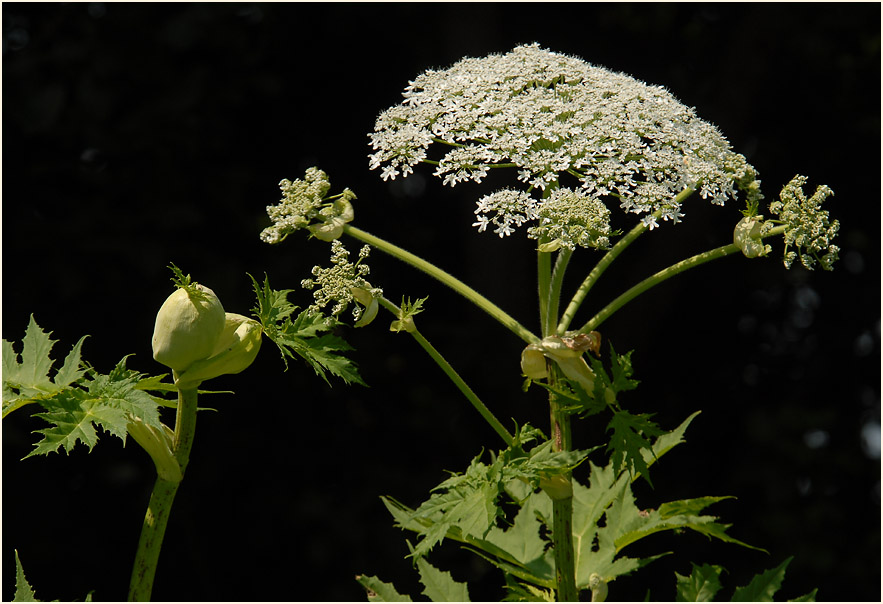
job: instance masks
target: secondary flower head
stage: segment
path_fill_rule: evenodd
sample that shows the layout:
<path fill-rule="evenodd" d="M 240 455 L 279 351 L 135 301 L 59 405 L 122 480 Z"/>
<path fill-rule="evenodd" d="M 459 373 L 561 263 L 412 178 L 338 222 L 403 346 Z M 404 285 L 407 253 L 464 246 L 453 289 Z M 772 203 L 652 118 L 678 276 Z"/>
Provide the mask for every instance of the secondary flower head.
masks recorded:
<path fill-rule="evenodd" d="M 280 182 L 280 188 L 284 196 L 278 205 L 267 207 L 267 212 L 273 224 L 262 231 L 260 237 L 264 242 L 272 244 L 279 243 L 290 233 L 299 229 L 306 228 L 317 238 L 327 241 L 335 240 L 342 233 L 344 224 L 351 221 L 354 215 L 351 203 L 357 196 L 347 188 L 340 195 L 328 196 L 330 183 L 325 172 L 314 167 L 306 169 L 305 178 L 292 181 L 285 179 Z"/>
<path fill-rule="evenodd" d="M 832 265 L 839 257 L 839 247 L 831 243 L 839 230 L 839 220 L 830 221 L 828 211 L 820 209 L 826 198 L 833 195 L 833 191 L 825 185 L 819 186 L 813 195 L 807 199 L 802 188 L 808 179 L 804 176 L 796 175 L 781 191 L 780 200 L 770 204 L 770 212 L 779 218 L 769 222 L 784 224 L 785 251 L 784 264 L 788 269 L 799 255 L 801 263 L 810 271 L 817 262 L 826 270 L 832 270 Z M 792 245 L 797 251 L 789 250 Z"/>
<path fill-rule="evenodd" d="M 370 247 L 366 245 L 359 251 L 359 259 L 353 264 L 349 259 L 349 252 L 339 240 L 333 240 L 332 245 L 331 267 L 327 268 L 315 266 L 312 271 L 314 278 L 303 280 L 301 284 L 305 289 L 314 290 L 313 294 L 315 302 L 309 309 L 318 312 L 330 303 L 335 302 L 331 314 L 336 317 L 346 309 L 350 302 L 359 302 L 353 309 L 353 315 L 357 326 L 367 325 L 377 312 L 377 298 L 382 295 L 382 289 L 373 287 L 364 278 L 370 271 L 368 265 L 362 263 L 370 253 Z"/>
<path fill-rule="evenodd" d="M 492 222 L 496 233 L 503 237 L 528 220 L 540 220 L 539 230 L 529 231 L 531 236 L 558 237 L 576 222 L 599 234 L 561 238 L 563 245 L 602 246 L 604 229 L 600 227 L 598 205 L 615 197 L 624 211 L 640 214 L 659 212 L 660 217 L 677 223 L 683 214 L 673 198 L 686 188 L 697 189 L 701 196 L 718 205 L 735 196 L 737 188 L 748 190 L 749 202 L 761 198 L 755 172 L 742 156 L 734 153 L 721 133 L 672 96 L 667 90 L 568 56 L 548 51 L 535 44 L 520 46 L 506 54 L 464 59 L 445 71 L 428 70 L 413 80 L 404 91 L 404 102 L 381 113 L 370 136 L 374 152 L 369 156 L 371 169 L 381 168 L 383 180 L 408 175 L 419 162 L 436 164 L 435 174 L 452 186 L 469 179 L 479 183 L 492 168 L 515 167 L 526 192 L 506 190 L 496 197 L 480 199 L 477 226 L 482 231 Z M 567 174 L 581 187 L 579 193 L 568 192 L 569 208 L 560 218 L 553 211 L 540 218 L 539 208 L 549 202 L 531 197 L 533 190 L 556 189 Z M 432 144 L 446 148 L 437 161 L 428 157 Z M 498 212 L 494 220 L 486 216 L 485 205 Z M 586 215 L 576 216 L 583 207 Z"/>

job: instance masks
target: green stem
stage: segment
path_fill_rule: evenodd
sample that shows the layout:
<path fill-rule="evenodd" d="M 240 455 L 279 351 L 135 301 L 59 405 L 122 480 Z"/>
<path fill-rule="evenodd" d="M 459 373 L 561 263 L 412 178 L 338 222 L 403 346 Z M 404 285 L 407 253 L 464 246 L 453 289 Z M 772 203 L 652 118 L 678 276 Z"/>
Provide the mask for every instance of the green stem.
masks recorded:
<path fill-rule="evenodd" d="M 539 342 L 539 338 L 523 326 L 516 320 L 472 288 L 443 270 L 406 250 L 350 225 L 344 225 L 344 232 L 353 237 L 401 260 L 420 270 L 448 286 L 483 310 L 527 343 Z"/>
<path fill-rule="evenodd" d="M 602 323 L 623 306 L 647 290 L 680 273 L 710 261 L 741 251 L 739 247 L 734 244 L 729 244 L 701 253 L 670 266 L 645 279 L 628 290 L 607 305 L 578 330 L 587 333 L 598 328 Z"/>
<path fill-rule="evenodd" d="M 552 533 L 556 580 L 557 601 L 574 602 L 578 601 L 578 592 L 576 584 L 572 522 L 573 509 L 572 480 L 569 473 L 558 478 L 564 483 L 556 486 L 555 491 L 547 490 L 552 498 L 553 512 Z M 553 451 L 571 451 L 571 417 L 561 406 L 556 396 L 550 393 L 549 401 Z M 558 366 L 552 365 L 550 375 L 550 386 L 554 387 L 559 375 Z"/>
<path fill-rule="evenodd" d="M 632 229 L 609 250 L 588 275 L 575 294 L 561 318 L 557 330 L 557 334 L 562 334 L 566 331 L 583 301 L 598 279 L 615 259 L 623 251 L 641 235 L 650 228 L 640 222 Z M 695 191 L 688 187 L 674 198 L 673 203 L 679 205 Z M 658 219 L 661 215 L 661 210 L 658 210 L 651 215 Z"/>
<path fill-rule="evenodd" d="M 547 321 L 543 333 L 545 335 L 551 335 L 551 330 L 557 323 L 559 310 L 561 290 L 566 269 L 572 256 L 573 250 L 566 248 L 562 248 L 558 253 L 554 267 L 552 272 L 549 290 L 549 299 L 547 311 Z"/>
<path fill-rule="evenodd" d="M 170 482 L 157 478 L 155 485 L 151 494 L 140 537 L 131 579 L 128 601 L 133 602 L 145 602 L 150 601 L 154 579 L 165 531 L 175 495 L 181 482 Z"/>
<path fill-rule="evenodd" d="M 180 483 L 157 478 L 147 508 L 135 558 L 128 597 L 128 601 L 150 601 L 157 566 L 164 536 L 174 499 Z M 195 431 L 197 407 L 197 388 L 179 390 L 175 430 L 173 444 L 173 451 L 183 474 L 186 468 L 193 442 Z"/>
<path fill-rule="evenodd" d="M 438 350 L 423 336 L 412 322 L 411 328 L 407 330 L 418 343 L 445 373 L 473 406 L 504 441 L 508 447 L 513 444 L 514 438 L 462 378 Z M 379 298 L 379 303 L 401 319 L 401 309 L 393 303 L 384 298 Z"/>
<path fill-rule="evenodd" d="M 562 499 L 553 499 L 552 503 L 553 509 L 553 550 L 556 568 L 557 602 L 579 602 L 575 579 L 576 575 L 573 544 L 573 530 L 572 526 L 573 506 L 573 496 Z"/>
<path fill-rule="evenodd" d="M 538 291 L 541 333 L 544 336 L 548 335 L 552 320 L 549 315 L 551 288 L 551 253 L 547 252 L 537 251 L 537 258 Z"/>

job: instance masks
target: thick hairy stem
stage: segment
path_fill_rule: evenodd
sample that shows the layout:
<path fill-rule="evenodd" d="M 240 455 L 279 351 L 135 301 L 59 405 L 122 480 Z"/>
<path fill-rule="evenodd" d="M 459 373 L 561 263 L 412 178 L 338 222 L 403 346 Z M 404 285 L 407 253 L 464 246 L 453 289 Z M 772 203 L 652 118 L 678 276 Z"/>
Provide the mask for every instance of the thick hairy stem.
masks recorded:
<path fill-rule="evenodd" d="M 149 501 L 142 528 L 130 583 L 128 601 L 150 601 L 155 575 L 163 540 L 174 499 L 180 483 L 157 479 Z M 193 442 L 195 431 L 197 407 L 197 388 L 179 391 L 177 414 L 173 445 L 174 454 L 183 474 L 186 468 Z"/>
<path fill-rule="evenodd" d="M 579 593 L 575 583 L 575 567 L 572 528 L 573 500 L 572 496 L 563 499 L 553 500 L 553 528 L 554 556 L 556 567 L 557 601 L 562 602 L 577 602 Z"/>
<path fill-rule="evenodd" d="M 578 602 L 578 591 L 576 585 L 572 523 L 573 502 L 571 477 L 570 473 L 557 477 L 554 488 L 547 488 L 546 491 L 552 499 L 553 507 L 552 535 L 555 564 L 557 601 Z M 570 415 L 562 409 L 555 395 L 550 393 L 550 414 L 553 451 L 567 451 L 571 449 Z M 559 373 L 557 367 L 553 366 L 551 370 L 550 382 L 553 387 Z"/>
<path fill-rule="evenodd" d="M 154 486 L 143 523 L 131 579 L 128 601 L 133 602 L 150 602 L 156 569 L 167 524 L 174 498 L 180 484 L 179 482 L 169 482 L 158 478 Z"/>

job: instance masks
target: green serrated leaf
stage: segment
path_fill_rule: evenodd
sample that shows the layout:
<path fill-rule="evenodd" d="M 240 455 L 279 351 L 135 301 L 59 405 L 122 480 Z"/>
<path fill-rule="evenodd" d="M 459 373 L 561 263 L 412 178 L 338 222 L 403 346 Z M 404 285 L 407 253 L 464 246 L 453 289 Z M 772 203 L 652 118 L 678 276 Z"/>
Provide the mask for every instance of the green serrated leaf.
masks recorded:
<path fill-rule="evenodd" d="M 22 565 L 20 561 L 19 555 L 17 550 L 15 550 L 16 574 L 16 588 L 13 600 L 13 602 L 40 602 L 36 598 L 35 594 L 32 588 L 28 583 L 25 577 Z"/>
<path fill-rule="evenodd" d="M 664 432 L 660 427 L 649 419 L 653 415 L 645 414 L 633 415 L 627 411 L 615 411 L 607 430 L 613 432 L 607 449 L 612 452 L 611 460 L 614 467 L 626 469 L 633 476 L 642 475 L 652 487 L 652 482 L 649 476 L 649 465 L 643 455 L 644 450 L 653 453 L 653 448 L 648 438 L 662 436 Z"/>
<path fill-rule="evenodd" d="M 99 399 L 89 398 L 87 394 L 79 390 L 68 390 L 45 402 L 53 411 L 33 414 L 54 425 L 51 427 L 34 431 L 45 436 L 25 458 L 37 455 L 57 452 L 60 447 L 68 454 L 78 442 L 82 442 L 91 450 L 97 442 L 98 436 L 95 429 L 95 425 L 111 427 L 117 436 L 121 436 L 119 429 L 122 425 L 122 435 L 125 435 L 126 417 L 122 410 L 102 406 Z"/>
<path fill-rule="evenodd" d="M 287 301 L 287 297 L 293 290 L 273 290 L 266 275 L 263 285 L 259 284 L 250 274 L 258 305 L 251 310 L 261 324 L 264 334 L 272 340 L 279 349 L 287 371 L 288 358 L 294 358 L 295 354 L 302 358 L 330 385 L 326 372 L 342 379 L 348 384 L 353 383 L 365 385 L 354 362 L 340 353 L 353 350 L 342 338 L 326 333 L 341 324 L 332 318 L 326 317 L 320 313 L 303 311 L 293 321 L 291 317 L 298 308 Z"/>
<path fill-rule="evenodd" d="M 424 557 L 417 558 L 417 564 L 420 580 L 424 587 L 423 593 L 435 602 L 469 602 L 468 588 L 466 583 L 455 582 L 448 571 L 441 571 L 432 566 Z"/>
<path fill-rule="evenodd" d="M 692 571 L 690 577 L 685 577 L 675 572 L 677 583 L 676 602 L 707 602 L 712 601 L 714 597 L 721 588 L 721 584 L 719 578 L 724 569 L 720 566 L 704 564 L 700 566 L 692 563 Z"/>
<path fill-rule="evenodd" d="M 392 584 L 384 582 L 373 576 L 368 577 L 360 574 L 356 579 L 367 591 L 367 597 L 369 602 L 411 602 L 412 600 L 409 596 L 399 594 Z"/>
<path fill-rule="evenodd" d="M 485 538 L 486 541 L 496 546 L 513 561 L 526 567 L 543 557 L 546 549 L 547 542 L 540 537 L 540 530 L 541 526 L 535 511 L 536 499 L 530 498 L 521 507 L 516 515 L 512 526 L 505 530 L 496 527 L 492 527 Z"/>
<path fill-rule="evenodd" d="M 790 602 L 815 602 L 817 594 L 818 589 L 817 588 L 804 595 L 789 601 Z"/>
<path fill-rule="evenodd" d="M 731 602 L 773 602 L 773 597 L 780 587 L 785 575 L 785 571 L 787 567 L 793 559 L 793 557 L 789 557 L 778 566 L 757 575 L 751 580 L 747 586 L 736 588 Z"/>
<path fill-rule="evenodd" d="M 137 387 L 142 375 L 126 368 L 125 356 L 107 376 L 90 369 L 90 378 L 77 388 L 66 388 L 52 396 L 38 401 L 45 412 L 33 414 L 50 423 L 51 427 L 35 431 L 44 437 L 26 457 L 64 450 L 68 455 L 78 442 L 84 443 L 91 450 L 98 441 L 97 427 L 120 438 L 125 443 L 129 418 L 138 417 L 147 424 L 161 428 L 156 399 Z"/>
<path fill-rule="evenodd" d="M 84 373 L 81 369 L 80 351 L 86 336 L 82 337 L 69 353 L 62 368 L 56 374 L 54 380 L 48 376 L 54 362 L 49 355 L 56 341 L 49 339 L 50 332 L 42 330 L 31 315 L 22 344 L 21 357 L 15 352 L 13 344 L 3 339 L 2 343 L 3 361 L 3 417 L 17 409 L 51 396 L 80 379 Z"/>

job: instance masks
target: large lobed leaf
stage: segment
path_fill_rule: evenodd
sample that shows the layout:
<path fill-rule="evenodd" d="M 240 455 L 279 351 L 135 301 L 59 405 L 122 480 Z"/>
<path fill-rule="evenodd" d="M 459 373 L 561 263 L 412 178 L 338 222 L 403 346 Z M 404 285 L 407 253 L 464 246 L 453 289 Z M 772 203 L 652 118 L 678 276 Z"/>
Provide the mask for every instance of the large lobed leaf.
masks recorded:
<path fill-rule="evenodd" d="M 712 601 L 715 596 L 721 589 L 720 576 L 724 570 L 721 566 L 692 564 L 692 572 L 690 576 L 686 577 L 676 573 L 676 602 L 703 602 Z M 776 567 L 758 574 L 745 586 L 736 588 L 732 597 L 731 602 L 772 602 L 784 579 L 786 569 L 793 558 L 789 557 Z M 807 594 L 790 601 L 815 601 L 817 589 Z"/>
<path fill-rule="evenodd" d="M 48 422 L 50 427 L 35 431 L 44 437 L 26 457 L 64 450 L 67 454 L 81 441 L 91 450 L 98 440 L 98 429 L 108 432 L 126 441 L 128 419 L 135 416 L 158 429 L 161 425 L 158 410 L 158 400 L 144 391 L 144 384 L 157 378 L 144 378 L 141 374 L 126 368 L 125 356 L 107 376 L 83 365 L 81 358 L 81 348 L 86 336 L 80 339 L 67 356 L 63 365 L 52 378 L 49 374 L 54 362 L 49 355 L 55 343 L 31 316 L 22 344 L 21 357 L 16 353 L 13 344 L 3 340 L 3 417 L 28 404 L 37 403 L 44 411 L 33 414 Z"/>
<path fill-rule="evenodd" d="M 83 377 L 84 371 L 81 367 L 81 348 L 87 336 L 83 336 L 71 350 L 62 366 L 52 379 L 48 376 L 54 362 L 49 355 L 56 341 L 49 338 L 51 333 L 42 330 L 31 315 L 22 344 L 21 356 L 15 351 L 13 343 L 2 340 L 3 372 L 3 392 L 2 417 L 27 404 L 38 402 L 43 399 L 52 396 Z"/>

